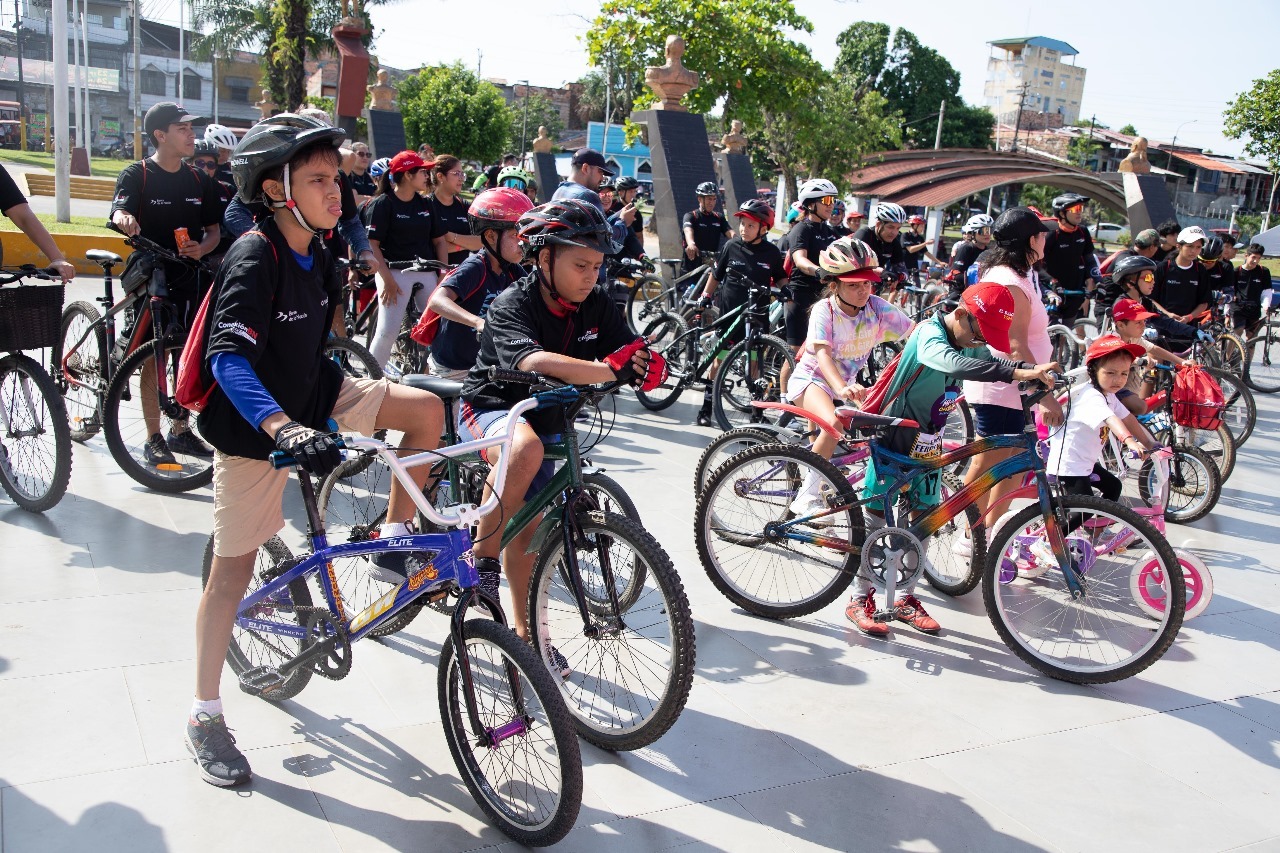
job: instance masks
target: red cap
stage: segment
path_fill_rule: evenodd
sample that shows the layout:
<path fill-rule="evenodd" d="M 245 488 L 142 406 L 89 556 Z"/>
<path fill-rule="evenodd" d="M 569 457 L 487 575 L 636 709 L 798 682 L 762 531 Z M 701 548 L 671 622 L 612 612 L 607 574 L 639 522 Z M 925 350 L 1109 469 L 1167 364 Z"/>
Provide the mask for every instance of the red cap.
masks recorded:
<path fill-rule="evenodd" d="M 1159 316 L 1158 314 L 1148 311 L 1137 301 L 1129 298 L 1121 298 L 1115 303 L 1112 309 L 1112 315 L 1115 320 L 1124 321 L 1143 320 Z"/>
<path fill-rule="evenodd" d="M 1097 339 L 1087 349 L 1085 359 L 1086 364 L 1098 359 L 1106 357 L 1114 353 L 1123 351 L 1128 353 L 1135 359 L 1145 355 L 1147 350 L 1141 345 L 1127 343 L 1115 335 L 1107 335 Z"/>
<path fill-rule="evenodd" d="M 393 174 L 398 174 L 415 169 L 429 168 L 434 164 L 426 161 L 414 151 L 404 150 L 395 155 L 391 160 L 388 167 L 388 171 Z"/>
<path fill-rule="evenodd" d="M 866 215 L 860 211 L 856 210 L 848 212 L 845 218 L 848 219 L 860 219 L 865 218 Z"/>
<path fill-rule="evenodd" d="M 961 303 L 976 320 L 983 338 L 992 348 L 1007 354 L 1010 350 L 1009 330 L 1013 321 L 1015 305 L 1011 292 L 1007 286 L 992 282 L 979 282 L 965 290 L 961 298 Z"/>
<path fill-rule="evenodd" d="M 863 268 L 838 275 L 830 276 L 843 282 L 861 282 L 865 281 L 874 282 L 879 282 L 882 280 L 880 274 L 876 268 Z"/>

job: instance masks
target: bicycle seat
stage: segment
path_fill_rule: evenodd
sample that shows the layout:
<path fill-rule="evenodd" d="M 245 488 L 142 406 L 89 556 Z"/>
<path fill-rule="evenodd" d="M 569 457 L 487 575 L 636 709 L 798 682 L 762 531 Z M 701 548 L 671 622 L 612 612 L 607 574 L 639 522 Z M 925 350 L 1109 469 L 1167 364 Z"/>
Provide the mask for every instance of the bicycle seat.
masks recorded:
<path fill-rule="evenodd" d="M 123 260 L 119 255 L 108 251 L 96 249 L 91 249 L 86 251 L 85 256 L 88 261 L 95 263 L 105 268 L 122 264 Z"/>
<path fill-rule="evenodd" d="M 409 374 L 401 377 L 400 384 L 405 386 L 429 391 L 435 394 L 443 400 L 450 400 L 460 397 L 463 387 L 463 382 L 424 374 Z"/>
<path fill-rule="evenodd" d="M 885 427 L 899 427 L 913 429 L 919 429 L 919 424 L 914 420 L 869 413 L 847 406 L 841 406 L 836 409 L 836 416 L 846 430 L 867 430 Z"/>

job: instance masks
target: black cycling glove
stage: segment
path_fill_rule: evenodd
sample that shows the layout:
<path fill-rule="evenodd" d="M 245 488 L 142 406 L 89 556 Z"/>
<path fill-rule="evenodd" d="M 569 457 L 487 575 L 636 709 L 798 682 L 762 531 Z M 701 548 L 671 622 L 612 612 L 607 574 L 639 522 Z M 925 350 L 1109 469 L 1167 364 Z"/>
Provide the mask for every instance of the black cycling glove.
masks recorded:
<path fill-rule="evenodd" d="M 331 436 L 305 426 L 295 421 L 290 421 L 277 431 L 274 439 L 277 448 L 292 457 L 297 465 L 313 475 L 322 478 L 326 476 L 342 462 L 341 450 Z"/>

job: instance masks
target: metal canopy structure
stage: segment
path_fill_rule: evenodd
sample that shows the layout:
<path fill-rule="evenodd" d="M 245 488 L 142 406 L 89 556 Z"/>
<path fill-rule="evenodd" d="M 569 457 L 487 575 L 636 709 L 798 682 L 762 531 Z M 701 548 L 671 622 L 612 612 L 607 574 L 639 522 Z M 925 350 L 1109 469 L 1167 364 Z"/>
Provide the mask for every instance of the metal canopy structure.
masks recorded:
<path fill-rule="evenodd" d="M 1123 213 L 1128 210 L 1122 186 L 1107 180 L 1094 173 L 1040 156 L 980 149 L 931 149 L 881 152 L 868 158 L 870 164 L 850 177 L 854 194 L 911 206 L 936 208 L 946 206 L 976 193 L 995 187 L 1018 183 L 1044 184 L 1078 192 Z"/>

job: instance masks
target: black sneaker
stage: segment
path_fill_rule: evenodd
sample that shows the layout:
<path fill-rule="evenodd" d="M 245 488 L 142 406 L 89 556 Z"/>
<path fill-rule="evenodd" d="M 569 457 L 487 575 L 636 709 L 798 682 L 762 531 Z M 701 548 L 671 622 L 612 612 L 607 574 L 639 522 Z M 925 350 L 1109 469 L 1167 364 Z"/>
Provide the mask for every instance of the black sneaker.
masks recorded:
<path fill-rule="evenodd" d="M 214 454 L 213 450 L 203 443 L 193 431 L 188 430 L 180 433 L 170 432 L 167 438 L 167 445 L 170 451 L 186 456 L 209 459 L 213 458 Z"/>
<path fill-rule="evenodd" d="M 696 425 L 708 427 L 713 426 L 712 410 L 710 404 L 704 404 L 697 414 L 696 419 Z"/>
<path fill-rule="evenodd" d="M 188 750 L 193 756 L 205 781 L 216 786 L 234 786 L 250 781 L 252 775 L 248 761 L 243 754 L 235 745 L 235 739 L 226 725 L 223 714 L 213 716 L 201 711 L 194 720 L 189 720 L 186 729 L 185 742 Z"/>
<path fill-rule="evenodd" d="M 161 433 L 155 433 L 147 441 L 143 449 L 145 462 L 150 466 L 158 469 L 163 466 L 167 468 L 178 468 L 178 463 Z"/>
<path fill-rule="evenodd" d="M 382 583 L 397 584 L 404 582 L 410 573 L 422 567 L 427 562 L 426 555 L 415 552 L 397 551 L 399 552 L 379 552 L 367 558 L 371 564 L 368 574 L 371 579 Z"/>

